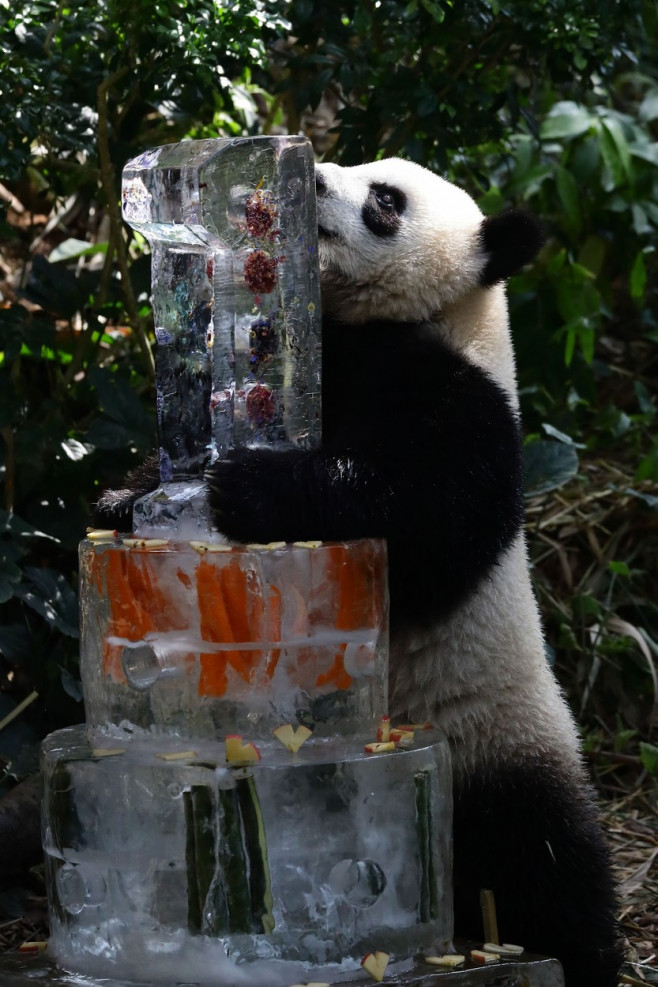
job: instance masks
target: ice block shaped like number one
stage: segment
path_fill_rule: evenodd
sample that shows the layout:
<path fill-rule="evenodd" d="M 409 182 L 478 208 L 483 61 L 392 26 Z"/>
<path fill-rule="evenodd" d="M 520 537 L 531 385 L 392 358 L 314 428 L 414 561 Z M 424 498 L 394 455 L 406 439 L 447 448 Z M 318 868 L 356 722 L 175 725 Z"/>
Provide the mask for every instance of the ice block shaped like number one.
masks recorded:
<path fill-rule="evenodd" d="M 123 217 L 149 240 L 152 252 L 152 284 L 155 330 L 158 427 L 161 486 L 134 506 L 134 526 L 137 533 L 183 538 L 207 537 L 209 530 L 203 488 L 203 471 L 210 462 L 236 446 L 311 447 L 320 442 L 321 327 L 313 157 L 309 141 L 297 136 L 192 141 L 163 146 L 140 155 L 125 166 L 123 174 Z"/>

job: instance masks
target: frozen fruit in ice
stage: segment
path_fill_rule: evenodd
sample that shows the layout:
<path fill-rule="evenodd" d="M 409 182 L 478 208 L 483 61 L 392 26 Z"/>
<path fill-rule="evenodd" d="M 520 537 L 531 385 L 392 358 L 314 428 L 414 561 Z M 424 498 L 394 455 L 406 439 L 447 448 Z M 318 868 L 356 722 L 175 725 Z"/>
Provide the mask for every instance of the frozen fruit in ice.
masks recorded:
<path fill-rule="evenodd" d="M 272 293 L 277 281 L 276 267 L 279 259 L 269 256 L 262 250 L 254 250 L 247 256 L 244 266 L 244 279 L 248 287 L 254 292 Z"/>
<path fill-rule="evenodd" d="M 225 745 L 226 761 L 233 764 L 257 763 L 261 758 L 259 750 L 253 743 L 249 742 L 243 744 L 241 735 L 235 735 L 231 734 L 226 737 Z"/>
<path fill-rule="evenodd" d="M 377 951 L 374 953 L 369 953 L 362 959 L 361 966 L 378 982 L 382 982 L 389 960 L 389 954 L 381 951 Z"/>
<path fill-rule="evenodd" d="M 294 729 L 291 724 L 286 724 L 276 728 L 273 732 L 274 736 L 291 752 L 296 753 L 302 745 L 312 734 L 312 730 L 302 725 Z"/>
<path fill-rule="evenodd" d="M 392 739 L 390 733 L 391 730 L 390 725 L 390 716 L 385 715 L 380 718 L 380 723 L 377 730 L 377 741 L 383 742 L 387 742 Z"/>
<path fill-rule="evenodd" d="M 246 397 L 246 408 L 248 419 L 257 425 L 265 425 L 271 422 L 275 416 L 276 410 L 276 400 L 271 388 L 263 384 L 256 384 L 249 391 Z"/>
<path fill-rule="evenodd" d="M 364 748 L 366 753 L 375 754 L 383 753 L 395 750 L 395 744 L 391 741 L 387 742 L 374 742 L 366 744 Z"/>
<path fill-rule="evenodd" d="M 245 212 L 247 230 L 253 237 L 262 238 L 269 234 L 271 239 L 278 231 L 272 229 L 277 216 L 276 204 L 271 191 L 258 188 L 246 199 Z"/>
<path fill-rule="evenodd" d="M 414 740 L 414 730 L 404 730 L 398 727 L 391 730 L 389 739 L 397 744 L 398 743 L 406 743 Z"/>

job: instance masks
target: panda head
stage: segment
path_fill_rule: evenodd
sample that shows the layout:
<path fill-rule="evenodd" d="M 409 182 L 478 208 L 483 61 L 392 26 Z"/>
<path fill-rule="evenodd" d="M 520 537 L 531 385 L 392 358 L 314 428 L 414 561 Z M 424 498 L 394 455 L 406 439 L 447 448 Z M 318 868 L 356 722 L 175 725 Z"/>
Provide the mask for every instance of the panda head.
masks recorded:
<path fill-rule="evenodd" d="M 349 168 L 325 163 L 316 167 L 320 267 L 325 311 L 347 323 L 360 323 L 375 319 L 389 319 L 406 322 L 448 319 L 450 310 L 475 292 L 481 292 L 509 277 L 534 257 L 542 242 L 540 227 L 530 215 L 514 211 L 486 218 L 466 192 L 416 164 L 399 159 L 387 159 Z"/>

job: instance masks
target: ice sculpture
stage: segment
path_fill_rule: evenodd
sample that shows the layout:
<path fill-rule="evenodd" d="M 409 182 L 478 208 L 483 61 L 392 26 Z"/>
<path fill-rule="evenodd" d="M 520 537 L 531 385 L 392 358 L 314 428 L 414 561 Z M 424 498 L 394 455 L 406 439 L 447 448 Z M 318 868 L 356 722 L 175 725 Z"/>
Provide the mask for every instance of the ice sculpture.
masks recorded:
<path fill-rule="evenodd" d="M 313 157 L 308 140 L 294 137 L 199 141 L 170 145 L 146 152 L 124 166 L 123 213 L 127 222 L 145 236 L 151 245 L 153 302 L 156 342 L 157 401 L 161 488 L 135 507 L 135 532 L 152 534 L 164 526 L 169 534 L 193 536 L 208 532 L 203 519 L 202 472 L 210 460 L 237 445 L 314 446 L 320 440 L 320 311 L 315 204 L 313 189 Z"/>
<path fill-rule="evenodd" d="M 44 839 L 52 931 L 51 952 L 65 972 L 50 971 L 49 982 L 74 985 L 98 976 L 114 987 L 151 984 L 184 987 L 282 987 L 300 982 L 362 983 L 387 960 L 397 983 L 485 984 L 484 969 L 435 973 L 422 956 L 448 951 L 453 934 L 450 856 L 451 782 L 447 742 L 428 724 L 391 726 L 387 717 L 387 614 L 386 547 L 382 541 L 228 546 L 209 531 L 201 480 L 207 462 L 238 444 L 312 445 L 320 439 L 320 333 L 312 157 L 309 142 L 294 137 L 189 142 L 149 151 L 125 167 L 124 215 L 152 244 L 161 486 L 135 508 L 135 533 L 94 532 L 81 545 L 81 665 L 87 723 L 52 734 L 43 744 Z M 505 964 L 505 974 L 536 987 L 561 987 L 554 961 Z M 7 985 L 20 987 L 34 980 L 15 970 L 6 973 Z"/>

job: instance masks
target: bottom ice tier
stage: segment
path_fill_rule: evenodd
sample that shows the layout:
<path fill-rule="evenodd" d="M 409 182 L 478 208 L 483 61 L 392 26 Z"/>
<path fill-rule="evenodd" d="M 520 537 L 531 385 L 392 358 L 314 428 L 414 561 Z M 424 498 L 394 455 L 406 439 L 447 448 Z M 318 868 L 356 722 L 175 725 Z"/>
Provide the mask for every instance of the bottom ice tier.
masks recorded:
<path fill-rule="evenodd" d="M 206 741 L 184 748 L 172 738 L 135 737 L 123 742 L 90 735 L 82 725 L 52 734 L 44 744 L 45 809 L 44 833 L 54 953 L 63 967 L 96 976 L 178 983 L 280 985 L 302 981 L 350 979 L 365 953 L 380 950 L 391 954 L 390 972 L 407 968 L 415 952 L 443 949 L 452 936 L 452 890 L 450 884 L 450 838 L 451 783 L 447 744 L 431 731 L 410 749 L 368 756 L 359 741 L 308 743 L 293 755 L 276 741 L 261 746 L 262 761 L 248 768 L 226 766 L 223 743 Z"/>

